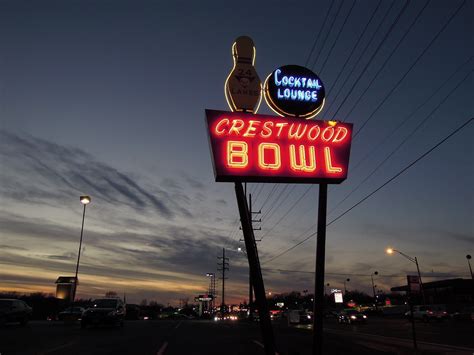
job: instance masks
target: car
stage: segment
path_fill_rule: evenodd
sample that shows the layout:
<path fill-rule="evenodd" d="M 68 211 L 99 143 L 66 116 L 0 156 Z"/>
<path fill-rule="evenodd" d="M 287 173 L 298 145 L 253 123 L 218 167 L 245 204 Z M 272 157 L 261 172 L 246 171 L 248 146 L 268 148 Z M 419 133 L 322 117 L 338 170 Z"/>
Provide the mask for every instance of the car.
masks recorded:
<path fill-rule="evenodd" d="M 345 323 L 349 324 L 360 323 L 365 323 L 367 320 L 367 315 L 364 314 L 356 310 L 350 309 L 348 310 L 344 310 L 340 312 L 339 313 L 337 319 L 338 319 L 338 323 Z"/>
<path fill-rule="evenodd" d="M 81 307 L 68 307 L 63 311 L 59 313 L 57 319 L 61 321 L 74 321 L 81 320 L 82 314 L 84 313 L 85 309 Z"/>
<path fill-rule="evenodd" d="M 413 307 L 413 319 L 417 320 L 421 320 L 425 322 L 432 320 L 440 320 L 447 319 L 449 316 L 445 309 L 443 305 L 417 305 Z M 411 319 L 411 311 L 405 313 L 405 318 Z"/>
<path fill-rule="evenodd" d="M 458 321 L 470 321 L 474 322 L 474 306 L 468 306 L 463 309 L 455 311 L 451 316 L 453 320 Z"/>
<path fill-rule="evenodd" d="M 27 304 L 23 301 L 16 299 L 0 299 L 0 324 L 4 324 L 8 322 L 19 322 L 23 327 L 27 324 L 31 316 L 32 312 L 32 308 Z"/>
<path fill-rule="evenodd" d="M 85 328 L 90 325 L 113 325 L 122 327 L 123 325 L 124 318 L 126 314 L 126 310 L 124 302 L 118 298 L 101 298 L 93 301 L 93 306 L 85 310 L 82 316 L 81 321 L 81 327 Z"/>

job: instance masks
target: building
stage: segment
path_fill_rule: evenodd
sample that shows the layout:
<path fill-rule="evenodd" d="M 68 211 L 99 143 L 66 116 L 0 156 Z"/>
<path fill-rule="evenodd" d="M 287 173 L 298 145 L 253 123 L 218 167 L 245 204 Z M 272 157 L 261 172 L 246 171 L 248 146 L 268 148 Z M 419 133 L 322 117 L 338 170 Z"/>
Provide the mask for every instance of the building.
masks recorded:
<path fill-rule="evenodd" d="M 423 283 L 423 288 L 425 295 L 427 304 L 446 304 L 448 311 L 454 311 L 458 309 L 461 309 L 467 305 L 474 305 L 474 279 L 463 279 L 459 278 L 454 279 L 442 280 Z M 408 285 L 391 287 L 391 291 L 396 292 L 408 292 Z"/>

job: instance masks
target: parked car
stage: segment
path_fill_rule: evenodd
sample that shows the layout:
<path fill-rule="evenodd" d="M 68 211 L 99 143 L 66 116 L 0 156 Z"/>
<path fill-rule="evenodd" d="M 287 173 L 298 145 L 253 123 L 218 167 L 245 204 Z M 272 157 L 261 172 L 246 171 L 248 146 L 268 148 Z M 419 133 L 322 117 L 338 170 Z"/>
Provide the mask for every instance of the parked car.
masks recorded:
<path fill-rule="evenodd" d="M 453 320 L 460 321 L 470 321 L 474 322 L 474 308 L 473 306 L 469 306 L 459 311 L 454 312 L 451 316 Z"/>
<path fill-rule="evenodd" d="M 349 310 L 345 310 L 341 311 L 338 315 L 338 323 L 345 323 L 349 324 L 360 323 L 365 323 L 367 320 L 367 315 L 364 314 L 356 310 L 350 309 Z"/>
<path fill-rule="evenodd" d="M 82 314 L 84 313 L 85 309 L 81 307 L 71 307 L 67 308 L 58 314 L 58 320 L 63 321 L 74 321 L 81 320 Z"/>
<path fill-rule="evenodd" d="M 413 318 L 416 320 L 421 320 L 427 322 L 433 320 L 440 320 L 447 319 L 449 316 L 445 309 L 444 305 L 418 305 L 413 307 Z M 409 319 L 411 318 L 411 311 L 405 312 L 405 317 Z"/>
<path fill-rule="evenodd" d="M 23 301 L 15 299 L 0 299 L 0 324 L 4 324 L 8 322 L 19 322 L 23 327 L 27 324 L 30 317 L 32 313 L 32 308 Z"/>
<path fill-rule="evenodd" d="M 123 326 L 123 322 L 126 312 L 125 304 L 121 299 L 117 298 L 103 298 L 94 300 L 93 306 L 87 309 L 83 314 L 81 320 L 81 327 L 85 328 L 89 325 L 108 325 Z"/>

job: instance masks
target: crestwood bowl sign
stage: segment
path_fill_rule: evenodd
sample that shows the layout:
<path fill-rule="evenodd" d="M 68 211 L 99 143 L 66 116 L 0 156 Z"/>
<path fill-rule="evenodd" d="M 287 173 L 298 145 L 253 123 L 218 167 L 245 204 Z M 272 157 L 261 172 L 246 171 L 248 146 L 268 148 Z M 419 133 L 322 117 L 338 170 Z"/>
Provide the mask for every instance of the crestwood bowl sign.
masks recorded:
<path fill-rule="evenodd" d="M 216 181 L 275 182 L 317 183 L 321 182 L 334 183 L 341 183 L 347 176 L 352 128 L 352 124 L 313 120 L 309 121 L 282 117 L 210 110 L 206 110 L 206 115 Z"/>

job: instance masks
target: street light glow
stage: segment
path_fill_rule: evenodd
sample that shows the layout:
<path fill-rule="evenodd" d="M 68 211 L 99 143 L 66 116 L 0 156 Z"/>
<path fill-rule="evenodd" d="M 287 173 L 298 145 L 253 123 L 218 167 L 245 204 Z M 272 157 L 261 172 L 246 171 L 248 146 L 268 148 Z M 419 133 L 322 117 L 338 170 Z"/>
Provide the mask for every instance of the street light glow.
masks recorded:
<path fill-rule="evenodd" d="M 80 202 L 85 205 L 89 204 L 91 201 L 91 200 L 90 196 L 86 195 L 82 195 L 84 196 L 80 196 Z"/>
<path fill-rule="evenodd" d="M 386 251 L 387 254 L 393 254 L 394 251 L 393 248 L 387 248 Z"/>

